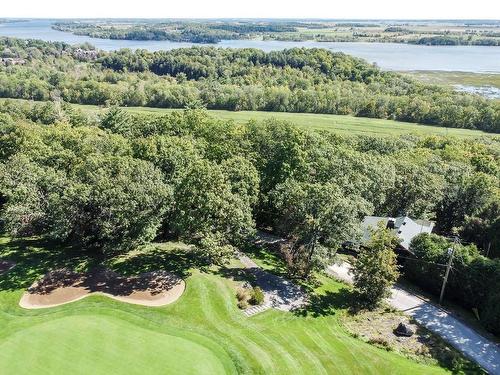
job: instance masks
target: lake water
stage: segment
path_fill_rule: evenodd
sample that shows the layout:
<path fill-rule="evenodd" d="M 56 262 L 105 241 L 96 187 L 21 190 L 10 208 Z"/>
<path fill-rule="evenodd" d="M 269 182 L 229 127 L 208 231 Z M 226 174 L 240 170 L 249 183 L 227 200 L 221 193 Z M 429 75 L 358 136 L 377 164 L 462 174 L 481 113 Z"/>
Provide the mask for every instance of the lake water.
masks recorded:
<path fill-rule="evenodd" d="M 231 40 L 221 42 L 216 46 L 236 48 L 257 48 L 267 51 L 298 47 L 317 47 L 342 52 L 365 59 L 370 62 L 375 63 L 383 69 L 400 71 L 427 70 L 500 73 L 500 47 L 476 46 L 425 46 L 389 43 L 290 42 L 251 40 Z M 47 41 L 60 41 L 72 44 L 88 42 L 100 49 L 107 50 L 114 50 L 122 48 L 128 48 L 135 49 L 140 48 L 153 51 L 189 47 L 196 44 L 164 41 L 136 41 L 101 39 L 74 35 L 70 33 L 53 30 L 50 26 L 55 20 L 32 20 L 25 22 L 15 22 L 0 24 L 0 36 L 40 39 Z"/>

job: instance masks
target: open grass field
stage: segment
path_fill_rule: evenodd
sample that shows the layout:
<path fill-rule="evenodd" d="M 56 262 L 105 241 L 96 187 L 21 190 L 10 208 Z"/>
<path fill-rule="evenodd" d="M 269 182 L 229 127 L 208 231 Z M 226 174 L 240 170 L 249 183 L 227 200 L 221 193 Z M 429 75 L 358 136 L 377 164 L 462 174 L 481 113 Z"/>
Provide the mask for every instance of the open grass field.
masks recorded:
<path fill-rule="evenodd" d="M 319 131 L 326 131 L 346 135 L 395 136 L 411 134 L 420 135 L 452 136 L 461 138 L 494 137 L 498 135 L 477 130 L 448 128 L 389 120 L 358 117 L 342 115 L 299 113 L 248 111 L 242 111 L 208 110 L 210 114 L 218 118 L 235 121 L 237 123 L 246 123 L 251 120 L 260 121 L 272 118 L 289 122 L 301 128 Z M 134 113 L 150 113 L 159 115 L 181 110 L 177 109 L 154 108 L 148 107 L 122 107 Z M 97 113 L 105 110 L 99 106 L 74 104 L 73 106 L 86 112 Z M 4 100 L 24 102 L 26 100 L 13 99 L 0 99 L 0 105 Z"/>
<path fill-rule="evenodd" d="M 494 136 L 493 134 L 475 130 L 448 128 L 401 122 L 390 120 L 357 117 L 342 115 L 295 113 L 251 111 L 240 111 L 208 110 L 212 115 L 221 119 L 232 120 L 238 123 L 246 123 L 251 120 L 260 121 L 271 118 L 289 122 L 301 128 L 319 131 L 327 131 L 342 134 L 368 135 L 375 136 L 393 136 L 409 134 L 424 135 L 429 135 L 452 136 L 463 138 L 486 136 Z M 152 113 L 161 114 L 177 110 L 169 109 L 142 107 L 123 107 L 133 113 Z M 89 111 L 98 111 L 100 107 L 77 105 L 78 108 Z"/>
<path fill-rule="evenodd" d="M 36 239 L 16 240 L 1 238 L 0 243 L 0 257 L 16 262 L 16 266 L 0 278 L 0 374 L 223 374 L 434 374 L 447 373 L 442 367 L 420 364 L 395 353 L 375 347 L 349 335 L 340 322 L 340 318 L 345 312 L 348 291 L 343 285 L 325 277 L 320 278 L 320 285 L 313 291 L 314 304 L 307 310 L 296 313 L 271 310 L 247 319 L 236 306 L 234 283 L 241 275 L 239 265 L 235 260 L 228 268 L 212 268 L 203 272 L 193 268 L 192 260 L 185 245 L 174 243 L 148 246 L 127 256 L 108 260 L 106 266 L 125 274 L 134 274 L 160 268 L 176 272 L 186 278 L 187 290 L 175 304 L 158 308 L 151 308 L 123 303 L 101 296 L 92 296 L 80 301 L 53 308 L 38 310 L 24 310 L 17 305 L 25 288 L 50 269 L 64 267 L 81 270 L 94 266 L 93 260 L 76 249 L 60 248 Z"/>

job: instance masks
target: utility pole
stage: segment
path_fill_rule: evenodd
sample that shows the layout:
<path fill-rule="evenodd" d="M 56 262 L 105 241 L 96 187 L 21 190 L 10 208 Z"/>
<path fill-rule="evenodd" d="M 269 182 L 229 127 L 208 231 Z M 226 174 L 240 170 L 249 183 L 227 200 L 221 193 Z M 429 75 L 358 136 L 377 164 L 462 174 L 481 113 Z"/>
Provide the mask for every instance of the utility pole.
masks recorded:
<path fill-rule="evenodd" d="M 441 305 L 443 300 L 445 289 L 449 274 L 451 268 L 456 245 L 458 242 L 458 238 L 456 235 L 453 240 L 453 244 L 452 247 L 448 249 L 448 253 L 449 257 L 445 274 L 442 286 L 439 300 L 439 304 Z"/>

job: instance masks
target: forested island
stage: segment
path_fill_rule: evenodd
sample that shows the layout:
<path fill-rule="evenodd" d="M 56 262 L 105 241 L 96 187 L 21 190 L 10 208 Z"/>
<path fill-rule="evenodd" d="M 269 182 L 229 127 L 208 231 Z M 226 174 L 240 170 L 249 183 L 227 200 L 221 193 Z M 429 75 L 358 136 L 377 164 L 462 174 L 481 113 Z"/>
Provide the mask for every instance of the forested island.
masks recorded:
<path fill-rule="evenodd" d="M 241 39 L 248 39 L 264 33 L 272 33 L 293 32 L 297 29 L 290 23 L 254 22 L 227 22 L 219 21 L 215 22 L 193 21 L 171 21 L 162 23 L 145 23 L 117 24 L 112 22 L 108 22 L 96 24 L 81 22 L 59 22 L 54 24 L 53 28 L 57 30 L 71 32 L 77 35 L 85 35 L 97 38 L 134 40 L 166 40 L 176 42 L 184 42 L 214 44 L 222 40 Z"/>
<path fill-rule="evenodd" d="M 397 73 L 384 71 L 362 60 L 340 53 L 333 53 L 323 49 L 293 49 L 268 53 L 255 49 L 223 49 L 200 47 L 155 52 L 123 50 L 114 52 L 98 51 L 87 45 L 77 47 L 59 43 L 1 38 L 0 53 L 4 62 L 0 67 L 0 97 L 40 100 L 60 99 L 72 103 L 101 105 L 144 106 L 167 108 L 183 108 L 187 106 L 202 106 L 212 109 L 316 113 L 336 114 L 397 120 L 425 124 L 500 132 L 500 103 L 473 95 L 460 93 L 441 87 L 422 83 Z"/>
<path fill-rule="evenodd" d="M 476 22 L 458 21 L 435 22 L 427 21 L 342 21 L 317 20 L 313 21 L 303 20 L 273 20 L 269 21 L 255 20 L 204 20 L 127 21 L 105 20 L 91 22 L 84 21 L 58 22 L 53 25 L 54 29 L 97 38 L 136 40 L 167 40 L 175 42 L 184 42 L 213 44 L 224 40 L 257 38 L 267 40 L 336 42 L 383 42 L 431 45 L 473 45 L 500 46 L 500 23 L 493 21 Z"/>

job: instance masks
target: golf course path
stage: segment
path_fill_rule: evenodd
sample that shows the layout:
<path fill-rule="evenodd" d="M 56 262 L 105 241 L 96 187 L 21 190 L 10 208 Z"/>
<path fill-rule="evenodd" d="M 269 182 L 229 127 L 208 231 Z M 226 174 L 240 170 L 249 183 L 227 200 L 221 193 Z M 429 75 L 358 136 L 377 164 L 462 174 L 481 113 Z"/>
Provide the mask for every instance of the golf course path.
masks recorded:
<path fill-rule="evenodd" d="M 450 344 L 467 356 L 475 361 L 492 375 L 500 375 L 500 349 L 499 345 L 489 340 L 478 333 L 444 310 L 428 301 L 405 290 L 399 286 L 392 287 L 392 295 L 389 299 L 390 304 L 407 315 L 413 317 L 417 322 L 441 337 Z M 346 282 L 353 283 L 353 277 L 350 271 L 351 265 L 345 262 L 332 265 L 327 268 L 327 272 Z"/>
<path fill-rule="evenodd" d="M 263 290 L 265 297 L 265 301 L 264 306 L 272 307 L 284 311 L 288 311 L 301 306 L 306 302 L 306 295 L 301 288 L 290 281 L 266 271 L 260 267 L 246 255 L 241 253 L 237 255 L 239 259 L 246 268 L 255 278 L 256 284 Z"/>

